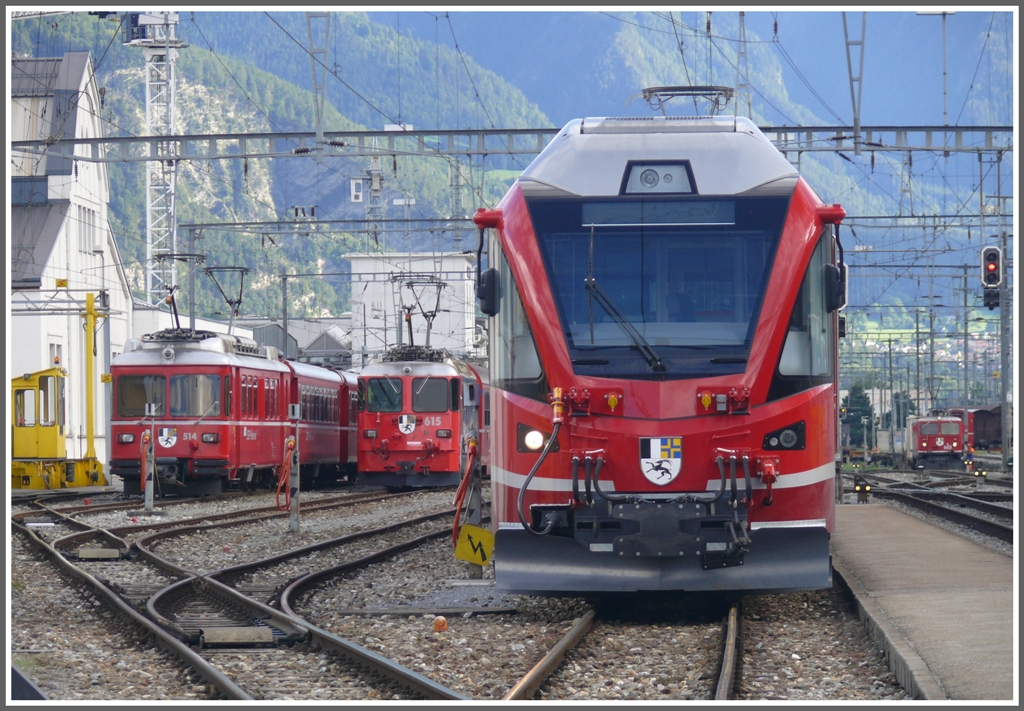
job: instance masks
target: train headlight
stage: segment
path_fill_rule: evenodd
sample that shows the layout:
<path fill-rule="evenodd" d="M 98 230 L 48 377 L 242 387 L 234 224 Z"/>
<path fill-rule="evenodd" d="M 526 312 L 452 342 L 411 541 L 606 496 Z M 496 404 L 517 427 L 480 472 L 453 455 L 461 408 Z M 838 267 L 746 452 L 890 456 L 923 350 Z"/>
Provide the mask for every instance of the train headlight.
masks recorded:
<path fill-rule="evenodd" d="M 806 445 L 806 426 L 805 421 L 800 421 L 768 433 L 763 437 L 762 448 L 766 450 L 803 450 Z"/>
<path fill-rule="evenodd" d="M 130 433 L 121 433 L 123 434 L 118 434 L 117 439 L 118 443 L 127 444 L 135 442 L 135 435 Z"/>
<path fill-rule="evenodd" d="M 656 186 L 660 179 L 660 178 L 656 170 L 651 169 L 647 169 L 641 172 L 640 179 L 642 185 L 648 188 L 652 188 Z"/>
<path fill-rule="evenodd" d="M 451 438 L 452 434 L 452 429 L 438 429 L 436 433 L 438 438 Z"/>
<path fill-rule="evenodd" d="M 543 446 L 544 440 L 544 434 L 537 430 L 532 430 L 527 432 L 524 438 L 524 443 L 526 447 L 533 451 L 539 450 Z"/>
<path fill-rule="evenodd" d="M 865 486 L 865 491 L 868 492 L 871 490 L 870 484 Z"/>
<path fill-rule="evenodd" d="M 550 438 L 550 433 L 535 428 L 522 423 L 518 423 L 516 437 L 516 448 L 519 453 L 535 453 L 547 445 Z M 556 438 L 551 444 L 551 452 L 559 452 L 559 444 Z"/>
<path fill-rule="evenodd" d="M 213 432 L 215 433 L 206 433 L 202 434 L 202 441 L 205 443 L 217 443 L 220 441 L 220 437 L 219 433 Z"/>
<path fill-rule="evenodd" d="M 366 438 L 373 439 L 377 438 L 377 434 L 378 434 L 376 429 L 368 429 L 363 431 L 363 436 Z"/>

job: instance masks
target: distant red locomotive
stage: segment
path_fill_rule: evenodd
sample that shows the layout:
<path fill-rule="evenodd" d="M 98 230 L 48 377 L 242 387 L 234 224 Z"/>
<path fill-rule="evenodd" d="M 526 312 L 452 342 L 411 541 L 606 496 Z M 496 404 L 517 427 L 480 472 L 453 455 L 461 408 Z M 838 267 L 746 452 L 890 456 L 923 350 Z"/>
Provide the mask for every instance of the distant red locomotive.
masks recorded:
<path fill-rule="evenodd" d="M 356 460 L 354 445 L 355 377 L 351 374 L 279 359 L 275 348 L 258 348 L 250 339 L 185 329 L 167 329 L 130 342 L 111 364 L 114 392 L 110 470 L 123 478 L 125 493 L 141 493 L 142 485 L 143 432 L 152 429 L 158 488 L 163 493 L 216 493 L 228 488 L 274 487 L 287 455 L 287 438 L 296 434 L 296 422 L 289 419 L 289 404 L 299 404 L 298 437 L 302 488 L 354 477 Z"/>
<path fill-rule="evenodd" d="M 951 469 L 958 470 L 963 468 L 963 419 L 952 417 L 922 417 L 908 420 L 909 436 L 905 437 L 908 466 L 913 469 Z"/>
<path fill-rule="evenodd" d="M 494 210 L 479 210 L 475 217 L 490 266 L 477 279 L 480 307 L 490 318 L 491 460 L 496 588 L 506 591 L 555 595 L 652 590 L 777 592 L 831 587 L 829 539 L 834 526 L 836 453 L 838 449 L 837 312 L 845 303 L 846 272 L 837 227 L 846 213 L 837 205 L 826 205 L 749 119 L 737 117 L 655 119 L 589 119 L 571 121 L 527 168 Z"/>
<path fill-rule="evenodd" d="M 383 362 L 366 365 L 358 376 L 359 408 L 358 469 L 360 483 L 385 485 L 390 488 L 418 488 L 457 485 L 463 477 L 470 454 L 474 454 L 473 463 L 485 470 L 487 461 L 481 455 L 481 438 L 486 439 L 485 407 L 486 370 L 473 366 L 442 351 L 423 347 L 408 346 L 392 349 Z"/>

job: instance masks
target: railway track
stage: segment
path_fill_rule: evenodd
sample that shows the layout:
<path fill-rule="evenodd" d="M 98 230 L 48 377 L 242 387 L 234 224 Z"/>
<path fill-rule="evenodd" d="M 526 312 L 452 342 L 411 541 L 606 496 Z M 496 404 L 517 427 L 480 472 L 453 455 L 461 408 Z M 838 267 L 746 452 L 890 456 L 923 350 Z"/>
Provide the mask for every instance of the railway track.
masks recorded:
<path fill-rule="evenodd" d="M 612 630 L 621 634 L 615 623 L 597 620 L 597 611 L 590 610 L 575 622 L 563 638 L 504 696 L 503 700 L 528 700 L 546 686 L 543 698 L 549 700 L 561 693 L 573 694 L 575 689 L 586 684 L 587 671 L 593 671 L 594 664 L 565 658 L 590 635 L 599 646 Z M 703 664 L 713 663 L 712 669 L 700 669 L 701 662 L 697 663 L 697 674 L 689 673 L 698 680 L 693 691 L 682 698 L 711 698 L 715 700 L 731 700 L 735 682 L 740 646 L 741 606 L 739 602 L 730 605 L 714 643 L 697 646 L 696 655 L 705 654 Z M 659 668 L 664 665 L 644 663 L 665 635 L 673 635 L 670 642 L 677 645 L 683 625 L 638 626 L 637 630 L 644 638 L 643 646 L 633 646 L 624 654 L 608 655 L 611 664 L 625 666 L 614 675 L 636 678 L 638 685 L 654 688 L 653 698 L 668 698 L 669 687 L 662 682 L 679 673 Z M 610 698 L 635 698 L 633 691 L 625 694 L 621 682 L 612 684 L 608 690 Z M 717 656 L 708 651 L 715 646 L 719 649 Z M 575 655 L 582 658 L 586 653 Z"/>
<path fill-rule="evenodd" d="M 1013 511 L 1011 498 L 1011 506 L 1005 506 L 986 498 L 974 497 L 975 491 L 956 492 L 947 490 L 938 491 L 935 486 L 923 483 L 907 482 L 881 476 L 861 474 L 866 480 L 878 484 L 869 492 L 878 498 L 894 501 L 975 531 L 1009 543 L 1013 542 Z M 976 482 L 973 478 L 952 477 L 941 483 L 945 486 Z"/>

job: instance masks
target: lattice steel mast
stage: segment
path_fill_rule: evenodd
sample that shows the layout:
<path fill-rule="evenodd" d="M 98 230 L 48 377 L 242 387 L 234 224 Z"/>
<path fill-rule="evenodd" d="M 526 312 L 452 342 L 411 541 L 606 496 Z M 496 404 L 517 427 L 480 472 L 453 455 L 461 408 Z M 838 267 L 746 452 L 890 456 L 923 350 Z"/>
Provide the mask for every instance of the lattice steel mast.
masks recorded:
<path fill-rule="evenodd" d="M 146 136 L 174 135 L 175 111 L 175 70 L 177 50 L 188 45 L 176 36 L 178 12 L 155 12 L 151 13 L 128 13 L 125 23 L 124 45 L 143 48 L 145 60 L 146 94 Z M 176 261 L 165 256 L 176 253 L 176 160 L 165 157 L 173 154 L 167 141 L 150 141 L 147 154 L 154 159 L 146 162 L 146 270 L 145 279 L 146 301 L 155 305 L 176 283 Z"/>

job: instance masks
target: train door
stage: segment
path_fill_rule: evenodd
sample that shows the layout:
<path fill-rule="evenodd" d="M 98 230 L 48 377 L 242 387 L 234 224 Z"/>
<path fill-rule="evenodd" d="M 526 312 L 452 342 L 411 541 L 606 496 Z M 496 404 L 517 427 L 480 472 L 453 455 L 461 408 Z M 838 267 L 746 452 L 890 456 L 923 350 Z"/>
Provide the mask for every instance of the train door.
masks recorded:
<path fill-rule="evenodd" d="M 352 388 L 350 382 L 347 390 L 348 396 L 348 417 L 345 429 L 347 433 L 347 459 L 342 464 L 346 462 L 354 466 L 357 462 L 358 458 L 358 452 L 357 452 L 359 428 L 358 418 L 359 408 L 359 394 L 357 388 Z"/>

